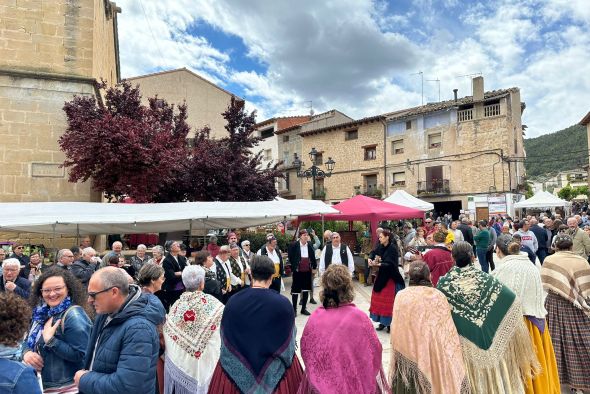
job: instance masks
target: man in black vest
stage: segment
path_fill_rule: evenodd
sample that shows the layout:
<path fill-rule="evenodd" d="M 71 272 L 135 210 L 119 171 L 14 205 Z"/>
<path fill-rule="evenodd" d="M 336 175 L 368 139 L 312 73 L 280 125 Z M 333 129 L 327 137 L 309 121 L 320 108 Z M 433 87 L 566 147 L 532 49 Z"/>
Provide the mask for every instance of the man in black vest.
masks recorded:
<path fill-rule="evenodd" d="M 538 243 L 538 248 L 536 252 L 536 256 L 538 257 L 541 264 L 543 264 L 544 260 L 548 254 L 547 244 L 548 240 L 548 236 L 546 230 L 538 225 L 538 221 L 534 216 L 530 221 L 530 229 L 535 235 L 537 239 Z"/>
<path fill-rule="evenodd" d="M 310 315 L 306 308 L 309 293 L 312 289 L 312 269 L 317 269 L 317 263 L 314 250 L 312 245 L 309 241 L 309 233 L 303 228 L 300 232 L 300 239 L 289 246 L 288 255 L 293 274 L 293 278 L 291 290 L 293 306 L 296 316 L 297 314 L 297 303 L 299 294 L 302 293 L 302 302 L 301 315 Z"/>
<path fill-rule="evenodd" d="M 354 265 L 353 256 L 349 248 L 346 244 L 341 243 L 341 238 L 338 232 L 332 232 L 332 242 L 327 244 L 322 251 L 320 259 L 319 272 L 321 276 L 330 264 L 341 264 L 347 266 L 352 276 L 354 272 Z"/>
<path fill-rule="evenodd" d="M 274 234 L 270 233 L 266 236 L 267 243 L 260 248 L 256 254 L 266 256 L 270 258 L 273 262 L 275 267 L 275 273 L 272 277 L 272 281 L 269 288 L 281 293 L 281 277 L 285 274 L 284 269 L 284 265 L 281 250 L 277 247 L 278 242 Z"/>

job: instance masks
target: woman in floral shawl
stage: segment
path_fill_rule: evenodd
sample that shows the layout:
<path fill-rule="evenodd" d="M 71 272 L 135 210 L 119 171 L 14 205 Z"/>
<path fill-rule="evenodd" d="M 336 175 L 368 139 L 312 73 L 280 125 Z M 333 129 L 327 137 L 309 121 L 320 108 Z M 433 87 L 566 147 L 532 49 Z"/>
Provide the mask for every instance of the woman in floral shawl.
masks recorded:
<path fill-rule="evenodd" d="M 462 394 L 470 392 L 470 386 L 464 364 L 460 340 L 451 316 L 451 309 L 444 294 L 432 287 L 431 276 L 427 263 L 417 260 L 409 265 L 410 287 L 398 293 L 394 306 L 391 339 L 392 348 L 389 376 L 393 394 L 419 393 L 424 394 Z"/>
<path fill-rule="evenodd" d="M 586 260 L 572 252 L 573 241 L 570 235 L 564 234 L 557 234 L 554 241 L 556 252 L 545 259 L 541 270 L 541 278 L 544 288 L 548 293 L 545 304 L 548 312 L 547 321 L 555 352 L 560 381 L 564 385 L 569 385 L 574 393 L 578 390 L 590 391 L 590 268 Z"/>
<path fill-rule="evenodd" d="M 166 354 L 164 384 L 165 394 L 180 394 L 207 393 L 213 372 L 219 357 L 221 344 L 220 335 L 220 324 L 224 307 L 217 299 L 203 292 L 205 280 L 205 272 L 202 267 L 193 265 L 185 268 L 182 273 L 182 279 L 186 290 L 172 306 L 164 327 L 164 333 Z"/>
<path fill-rule="evenodd" d="M 539 371 L 539 366 L 531 339 L 524 322 L 521 303 L 510 289 L 491 276 L 472 265 L 475 258 L 472 246 L 466 242 L 458 242 L 453 246 L 452 255 L 457 265 L 439 280 L 437 287 L 446 297 L 451 307 L 452 317 L 459 334 L 464 358 L 472 392 L 477 393 L 524 393 L 524 383 Z"/>
<path fill-rule="evenodd" d="M 561 390 L 554 351 L 546 321 L 547 311 L 543 305 L 544 301 L 540 272 L 531 262 L 526 254 L 520 255 L 520 243 L 513 240 L 512 236 L 502 234 L 497 239 L 496 246 L 496 253 L 501 260 L 496 262 L 496 268 L 491 274 L 514 292 L 522 303 L 522 309 L 525 324 L 535 347 L 538 361 L 541 366 L 541 373 L 533 379 L 529 379 L 526 383 L 526 393 L 551 394 L 559 394 Z"/>

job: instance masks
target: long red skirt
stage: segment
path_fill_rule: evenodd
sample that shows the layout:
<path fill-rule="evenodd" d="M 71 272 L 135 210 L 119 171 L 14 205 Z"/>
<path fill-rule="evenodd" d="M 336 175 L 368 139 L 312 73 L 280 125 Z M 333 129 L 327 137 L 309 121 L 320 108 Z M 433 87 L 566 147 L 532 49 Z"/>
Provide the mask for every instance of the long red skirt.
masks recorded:
<path fill-rule="evenodd" d="M 393 279 L 389 279 L 385 287 L 379 292 L 374 291 L 372 292 L 370 308 L 369 312 L 372 320 L 388 327 L 391 324 L 392 314 L 395 296 L 395 283 Z"/>
<path fill-rule="evenodd" d="M 300 384 L 304 377 L 304 373 L 297 356 L 295 354 L 292 364 L 286 371 L 276 390 L 272 393 L 279 394 L 286 394 L 297 393 Z M 220 362 L 218 362 L 214 371 L 209 388 L 208 393 L 213 394 L 240 394 L 240 391 L 236 385 L 230 379 L 222 368 Z"/>

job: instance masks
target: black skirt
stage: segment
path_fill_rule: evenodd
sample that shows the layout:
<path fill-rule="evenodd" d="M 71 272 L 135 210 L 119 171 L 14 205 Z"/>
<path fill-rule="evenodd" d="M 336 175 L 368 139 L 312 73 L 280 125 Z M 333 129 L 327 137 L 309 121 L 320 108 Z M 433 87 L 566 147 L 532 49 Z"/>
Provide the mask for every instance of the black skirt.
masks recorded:
<path fill-rule="evenodd" d="M 303 291 L 312 291 L 312 271 L 307 272 L 293 272 L 292 278 L 293 278 L 291 290 L 291 294 L 297 294 Z"/>

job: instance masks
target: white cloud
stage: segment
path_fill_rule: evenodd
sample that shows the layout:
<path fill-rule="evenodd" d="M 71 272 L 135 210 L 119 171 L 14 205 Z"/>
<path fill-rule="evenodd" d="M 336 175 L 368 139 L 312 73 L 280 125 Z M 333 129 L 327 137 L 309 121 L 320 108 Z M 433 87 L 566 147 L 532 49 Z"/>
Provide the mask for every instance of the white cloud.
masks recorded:
<path fill-rule="evenodd" d="M 414 2 L 400 13 L 393 14 L 397 2 L 387 3 L 383 0 L 343 0 L 336 2 L 265 0 L 242 2 L 199 0 L 178 0 L 174 2 L 142 1 L 156 39 L 152 38 L 139 0 L 121 0 L 123 12 L 120 18 L 120 37 L 123 74 L 128 77 L 154 70 L 187 66 L 221 86 L 231 83 L 241 86 L 251 108 L 258 108 L 260 119 L 280 114 L 306 113 L 312 100 L 315 112 L 335 108 L 355 117 L 363 117 L 420 104 L 420 78 L 412 73 L 423 71 L 425 80 L 439 78 L 442 100 L 452 97 L 452 88 L 458 88 L 460 96 L 472 94 L 470 80 L 462 75 L 483 73 L 487 90 L 519 86 L 527 106 L 523 120 L 529 127 L 529 136 L 563 128 L 577 122 L 588 110 L 590 99 L 590 79 L 584 77 L 590 73 L 590 9 L 586 0 L 508 0 L 474 3 L 470 1 L 446 0 L 442 3 L 425 0 Z M 195 37 L 188 33 L 190 27 L 204 22 L 227 34 L 240 38 L 247 49 L 247 55 L 265 66 L 265 70 L 233 69 L 230 63 L 232 52 L 213 47 L 206 37 Z M 425 102 L 438 100 L 437 84 L 424 81 Z"/>

